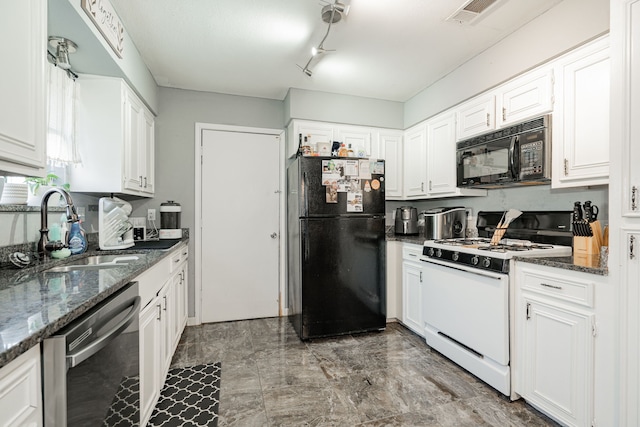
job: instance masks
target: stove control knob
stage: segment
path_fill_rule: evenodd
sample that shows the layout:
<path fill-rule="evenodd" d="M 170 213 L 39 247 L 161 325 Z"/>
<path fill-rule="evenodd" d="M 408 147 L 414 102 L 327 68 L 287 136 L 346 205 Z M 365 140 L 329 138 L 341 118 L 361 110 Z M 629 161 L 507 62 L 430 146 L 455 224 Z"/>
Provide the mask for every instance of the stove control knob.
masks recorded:
<path fill-rule="evenodd" d="M 471 259 L 471 264 L 475 266 L 476 265 L 478 265 L 479 261 L 479 257 L 476 255 L 474 255 Z"/>
<path fill-rule="evenodd" d="M 428 256 L 433 257 L 434 255 L 434 250 L 433 248 L 429 248 L 428 251 Z"/>
<path fill-rule="evenodd" d="M 453 261 L 458 261 L 459 257 L 459 253 L 457 252 L 453 252 L 451 257 Z"/>
<path fill-rule="evenodd" d="M 437 249 L 436 252 L 436 257 L 440 258 L 442 256 L 442 252 L 441 249 Z"/>
<path fill-rule="evenodd" d="M 491 266 L 491 259 L 487 257 L 485 257 L 482 263 L 483 267 L 487 268 Z"/>

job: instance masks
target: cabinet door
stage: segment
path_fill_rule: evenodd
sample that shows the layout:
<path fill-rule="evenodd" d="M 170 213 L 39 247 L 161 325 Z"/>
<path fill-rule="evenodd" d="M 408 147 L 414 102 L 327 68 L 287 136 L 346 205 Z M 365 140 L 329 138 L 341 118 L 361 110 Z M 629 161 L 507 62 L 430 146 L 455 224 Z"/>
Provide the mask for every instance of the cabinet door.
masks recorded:
<path fill-rule="evenodd" d="M 521 394 L 528 402 L 564 423 L 574 426 L 587 426 L 592 418 L 591 411 L 593 350 L 592 324 L 594 325 L 594 316 L 585 312 L 577 311 L 560 304 L 531 298 L 525 294 L 524 299 L 526 320 L 524 324 L 524 331 L 522 357 L 522 387 Z"/>
<path fill-rule="evenodd" d="M 47 37 L 46 33 L 47 23 L 47 3 L 40 0 L 24 0 L 20 1 L 1 1 L 0 34 L 5 41 L 3 49 L 4 65 L 0 70 L 0 171 L 29 175 L 44 176 L 45 172 L 46 152 L 45 146 L 46 136 L 46 65 Z"/>
<path fill-rule="evenodd" d="M 133 95 L 129 90 L 123 89 L 124 107 L 124 166 L 124 188 L 135 193 L 142 191 L 144 183 L 144 177 L 140 167 L 141 163 L 141 153 L 142 153 L 140 137 L 143 133 L 143 106 Z"/>
<path fill-rule="evenodd" d="M 456 118 L 457 128 L 456 137 L 458 141 L 491 130 L 495 128 L 495 97 L 492 91 L 492 93 L 479 96 L 456 107 Z"/>
<path fill-rule="evenodd" d="M 427 170 L 428 182 L 428 192 L 429 196 L 434 196 L 456 192 L 456 157 L 455 124 L 455 113 L 449 112 L 432 119 L 427 122 L 428 166 Z"/>
<path fill-rule="evenodd" d="M 172 349 L 175 350 L 183 331 L 184 325 L 185 327 L 187 313 L 186 308 L 187 297 L 186 292 L 187 285 L 186 284 L 186 261 L 178 272 L 173 278 L 174 294 L 174 301 L 173 301 L 175 313 L 175 320 L 172 325 L 173 326 L 172 343 Z"/>
<path fill-rule="evenodd" d="M 403 184 L 404 189 L 403 193 L 405 198 L 418 198 L 426 196 L 427 166 L 427 154 L 426 131 L 424 124 L 408 131 L 405 135 L 404 141 Z"/>
<path fill-rule="evenodd" d="M 140 358 L 140 397 L 141 425 L 145 425 L 151 415 L 159 396 L 163 380 L 161 376 L 161 336 L 160 332 L 161 306 L 157 299 L 154 299 L 141 311 L 139 320 Z"/>
<path fill-rule="evenodd" d="M 422 308 L 422 298 L 423 286 L 422 267 L 419 263 L 407 261 L 403 261 L 402 266 L 402 277 L 403 313 L 402 320 L 403 324 L 420 336 L 424 336 L 424 326 Z"/>
<path fill-rule="evenodd" d="M 553 111 L 553 70 L 549 68 L 544 68 L 523 75 L 498 88 L 496 94 L 496 127 L 498 128 L 509 125 Z"/>
<path fill-rule="evenodd" d="M 559 101 L 552 125 L 553 133 L 553 188 L 608 184 L 609 171 L 610 61 L 608 37 L 582 48 L 559 61 L 557 68 L 561 78 L 558 83 Z"/>
<path fill-rule="evenodd" d="M 143 182 L 142 191 L 148 195 L 153 195 L 155 189 L 154 185 L 155 169 L 155 147 L 154 143 L 155 139 L 154 134 L 155 129 L 154 124 L 154 116 L 144 108 L 142 116 L 142 129 L 141 142 L 139 148 L 141 149 L 140 158 L 140 173 L 143 177 Z"/>
<path fill-rule="evenodd" d="M 302 145 L 305 144 L 304 139 L 306 136 L 307 140 L 306 144 L 312 146 L 312 148 L 317 149 L 317 142 L 325 142 L 332 143 L 334 139 L 334 129 L 331 124 L 307 122 L 296 122 L 294 125 L 295 133 L 291 139 L 291 144 L 295 145 L 294 156 L 297 151 L 300 138 L 302 138 Z"/>
<path fill-rule="evenodd" d="M 27 426 L 31 427 L 42 426 L 42 398 L 40 346 L 37 345 L 0 369 L 0 423 L 4 426 Z"/>
<path fill-rule="evenodd" d="M 393 133 L 379 132 L 379 144 L 381 151 L 379 157 L 384 158 L 385 162 L 385 196 L 387 200 L 398 200 L 402 198 L 402 188 L 403 154 L 402 133 Z"/>
<path fill-rule="evenodd" d="M 370 129 L 364 128 L 350 128 L 342 127 L 338 129 L 336 139 L 344 144 L 347 148 L 351 147 L 355 156 L 366 157 L 371 157 L 372 151 L 372 133 Z"/>
<path fill-rule="evenodd" d="M 169 279 L 158 294 L 158 299 L 161 306 L 160 326 L 161 334 L 161 371 L 163 380 L 169 368 L 173 354 L 174 348 L 174 338 L 176 330 L 176 308 L 175 303 L 176 297 L 175 293 L 176 287 L 173 279 Z"/>

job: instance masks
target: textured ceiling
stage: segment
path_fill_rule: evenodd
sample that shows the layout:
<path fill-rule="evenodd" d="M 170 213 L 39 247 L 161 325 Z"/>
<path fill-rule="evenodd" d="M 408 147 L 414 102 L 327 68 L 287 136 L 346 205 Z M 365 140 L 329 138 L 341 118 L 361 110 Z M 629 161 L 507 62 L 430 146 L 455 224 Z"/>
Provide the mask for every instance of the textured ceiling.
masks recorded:
<path fill-rule="evenodd" d="M 290 87 L 352 95 L 404 102 L 476 55 L 494 44 L 561 1 L 557 0 L 499 0 L 474 22 L 468 25 L 446 21 L 466 0 L 351 0 L 349 14 L 333 26 L 323 47 L 337 51 L 327 53 L 311 63 L 312 77 L 305 76 L 297 65 L 304 66 L 310 58 L 310 49 L 326 34 L 327 24 L 321 20 L 321 8 L 328 3 L 312 0 L 110 0 L 159 86 L 277 99 L 282 100 Z"/>

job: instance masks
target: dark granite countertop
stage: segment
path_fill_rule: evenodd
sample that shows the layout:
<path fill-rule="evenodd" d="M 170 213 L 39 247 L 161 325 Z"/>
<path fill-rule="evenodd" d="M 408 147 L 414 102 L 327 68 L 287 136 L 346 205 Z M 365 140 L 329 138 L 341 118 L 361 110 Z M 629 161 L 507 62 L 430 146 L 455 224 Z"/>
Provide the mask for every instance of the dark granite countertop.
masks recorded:
<path fill-rule="evenodd" d="M 123 287 L 132 280 L 170 254 L 173 250 L 149 250 L 133 249 L 103 251 L 90 244 L 90 250 L 83 254 L 60 260 L 36 262 L 34 266 L 22 270 L 6 268 L 0 270 L 0 368 L 66 325 Z M 66 273 L 45 273 L 44 271 L 54 266 L 66 264 L 93 255 L 136 254 L 146 254 L 141 259 L 116 268 L 93 270 L 78 270 Z M 188 242 L 188 235 L 179 242 Z"/>
<path fill-rule="evenodd" d="M 397 241 L 405 243 L 410 243 L 419 245 L 423 246 L 425 239 L 423 232 L 416 235 L 409 235 L 395 234 L 395 226 L 386 226 L 385 233 L 385 237 L 386 241 Z"/>
<path fill-rule="evenodd" d="M 534 257 L 514 257 L 513 261 L 525 262 L 540 265 L 581 272 L 604 276 L 608 275 L 608 268 L 600 266 L 600 259 L 599 255 L 593 255 L 591 256 L 581 256 L 559 257 L 542 257 L 538 258 Z"/>

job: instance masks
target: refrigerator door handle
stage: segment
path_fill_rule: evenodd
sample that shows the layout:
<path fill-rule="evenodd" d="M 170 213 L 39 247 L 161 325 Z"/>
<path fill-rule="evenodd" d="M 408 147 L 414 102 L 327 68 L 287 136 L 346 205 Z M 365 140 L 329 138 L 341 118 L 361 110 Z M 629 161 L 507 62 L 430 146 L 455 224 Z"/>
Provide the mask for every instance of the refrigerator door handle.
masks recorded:
<path fill-rule="evenodd" d="M 301 224 L 300 234 L 302 242 L 302 246 L 303 260 L 306 261 L 309 259 L 309 235 L 308 227 L 305 220 Z"/>
<path fill-rule="evenodd" d="M 303 171 L 303 178 L 301 188 L 302 195 L 303 201 L 303 207 L 304 211 L 302 212 L 302 216 L 307 216 L 309 211 L 308 197 L 308 193 L 306 190 L 308 183 L 307 173 Z"/>

